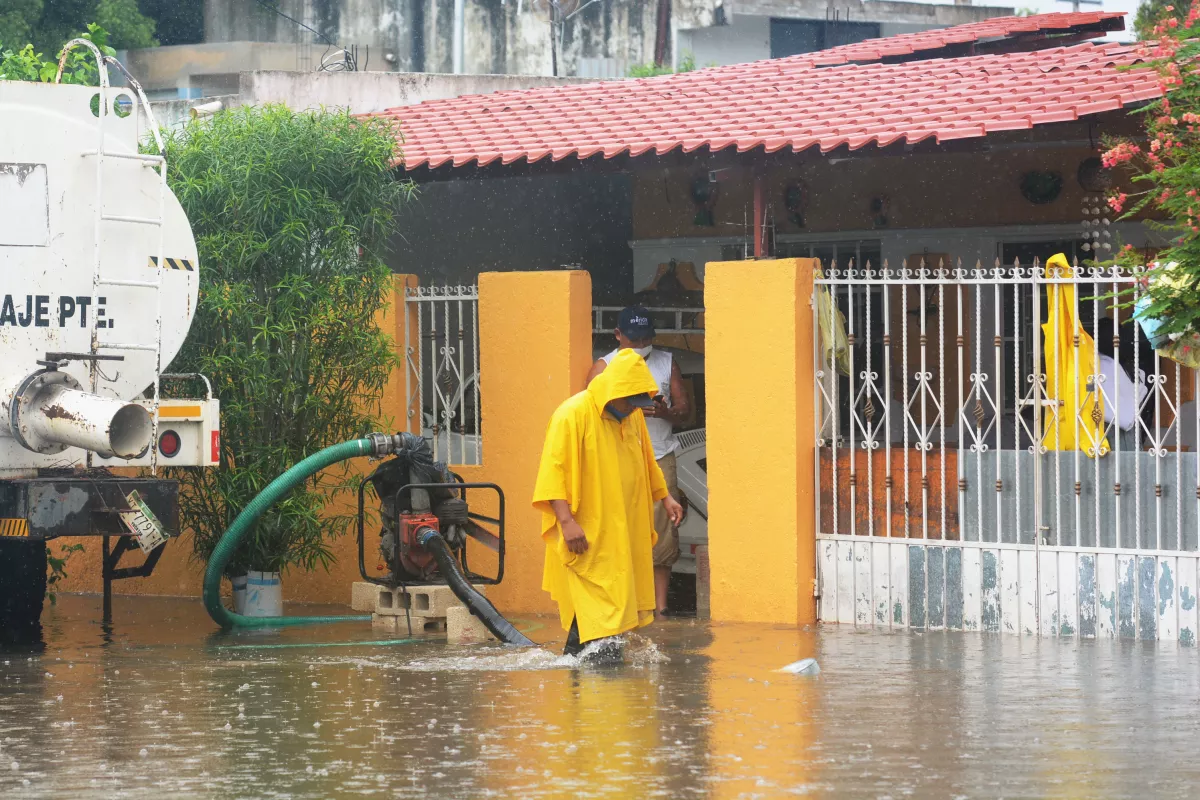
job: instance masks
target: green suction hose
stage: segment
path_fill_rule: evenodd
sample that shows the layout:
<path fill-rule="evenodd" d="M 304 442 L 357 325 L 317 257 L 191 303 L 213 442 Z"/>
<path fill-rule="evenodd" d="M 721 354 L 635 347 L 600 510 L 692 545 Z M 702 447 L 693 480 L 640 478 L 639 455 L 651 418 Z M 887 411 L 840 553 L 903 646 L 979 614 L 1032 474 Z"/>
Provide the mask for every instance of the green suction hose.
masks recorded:
<path fill-rule="evenodd" d="M 223 629 L 281 627 L 333 622 L 370 621 L 372 615 L 325 616 L 249 617 L 232 612 L 222 604 L 220 596 L 221 581 L 225 568 L 238 546 L 264 512 L 299 484 L 312 475 L 340 461 L 366 455 L 386 455 L 388 437 L 376 436 L 350 441 L 325 448 L 298 463 L 273 481 L 248 504 L 218 542 L 206 569 L 203 587 L 203 600 L 207 613 Z"/>

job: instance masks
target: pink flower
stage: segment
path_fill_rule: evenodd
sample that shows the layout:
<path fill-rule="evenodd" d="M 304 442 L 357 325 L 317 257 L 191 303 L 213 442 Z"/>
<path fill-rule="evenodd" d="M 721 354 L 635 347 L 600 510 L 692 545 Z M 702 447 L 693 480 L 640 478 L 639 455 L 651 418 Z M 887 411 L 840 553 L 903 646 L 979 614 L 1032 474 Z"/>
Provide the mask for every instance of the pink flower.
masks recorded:
<path fill-rule="evenodd" d="M 1113 211 L 1117 213 L 1122 212 L 1125 203 L 1127 199 L 1127 193 L 1121 193 L 1108 198 L 1108 204 Z"/>

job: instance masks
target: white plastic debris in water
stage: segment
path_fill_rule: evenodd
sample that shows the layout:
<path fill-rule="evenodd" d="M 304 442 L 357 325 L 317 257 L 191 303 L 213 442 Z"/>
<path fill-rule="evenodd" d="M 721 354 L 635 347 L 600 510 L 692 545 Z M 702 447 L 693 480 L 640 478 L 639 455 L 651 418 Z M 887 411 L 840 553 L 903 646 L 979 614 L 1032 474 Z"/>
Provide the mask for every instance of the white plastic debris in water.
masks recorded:
<path fill-rule="evenodd" d="M 820 674 L 820 668 L 816 660 L 812 658 L 805 658 L 788 665 L 779 670 L 779 672 L 801 675 L 807 675 L 814 676 Z"/>

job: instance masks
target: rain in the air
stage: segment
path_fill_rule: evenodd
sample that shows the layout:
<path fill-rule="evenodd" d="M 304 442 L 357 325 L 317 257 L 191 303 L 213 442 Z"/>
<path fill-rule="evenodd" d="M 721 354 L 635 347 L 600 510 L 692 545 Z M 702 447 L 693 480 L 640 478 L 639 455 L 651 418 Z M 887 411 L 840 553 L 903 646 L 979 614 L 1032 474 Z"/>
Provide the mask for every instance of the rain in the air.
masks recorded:
<path fill-rule="evenodd" d="M 353 798 L 1193 798 L 1198 783 L 1200 668 L 1200 0 L 1035 0 L 1033 7 L 899 0 L 19 0 L 0 9 L 0 796 L 7 798 Z"/>

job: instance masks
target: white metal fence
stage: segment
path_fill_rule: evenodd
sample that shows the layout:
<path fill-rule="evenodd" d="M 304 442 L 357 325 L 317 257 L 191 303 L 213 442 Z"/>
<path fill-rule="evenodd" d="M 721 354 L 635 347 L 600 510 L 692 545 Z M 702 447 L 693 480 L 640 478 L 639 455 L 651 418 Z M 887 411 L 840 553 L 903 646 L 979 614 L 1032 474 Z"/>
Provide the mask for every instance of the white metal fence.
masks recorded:
<path fill-rule="evenodd" d="M 451 464 L 477 465 L 482 463 L 482 449 L 479 370 L 478 293 L 476 286 L 422 286 L 407 289 L 404 315 L 405 391 L 409 418 L 407 429 L 431 439 L 436 460 Z"/>
<path fill-rule="evenodd" d="M 1140 289 L 1139 275 L 1077 266 L 1059 270 L 1034 264 L 981 268 L 934 266 L 832 269 L 816 282 L 815 321 L 819 595 L 822 620 L 870 625 L 971 629 L 1062 636 L 1116 636 L 1196 642 L 1200 519 L 1200 407 L 1197 374 L 1153 351 L 1129 310 L 1106 296 Z M 838 337 L 839 314 L 844 317 L 845 339 Z"/>

